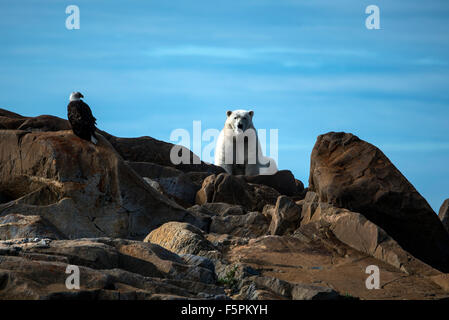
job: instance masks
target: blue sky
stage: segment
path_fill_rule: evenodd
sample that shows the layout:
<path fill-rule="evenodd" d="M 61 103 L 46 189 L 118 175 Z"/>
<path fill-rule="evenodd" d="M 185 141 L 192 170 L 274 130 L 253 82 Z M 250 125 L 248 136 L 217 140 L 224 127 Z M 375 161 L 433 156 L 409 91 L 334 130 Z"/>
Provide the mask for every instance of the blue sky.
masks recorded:
<path fill-rule="evenodd" d="M 380 148 L 436 210 L 449 195 L 449 1 L 389 0 L 295 1 L 291 0 L 187 1 L 87 0 L 57 1 L 1 0 L 0 8 L 0 106 L 25 115 L 51 114 L 66 118 L 66 107 L 69 93 L 75 90 L 82 92 L 98 120 L 98 127 L 118 136 L 131 137 L 148 135 L 168 142 L 172 129 L 183 128 L 192 132 L 192 121 L 201 120 L 203 129 L 222 127 L 227 109 L 251 109 L 255 111 L 254 121 L 257 128 L 279 129 L 279 168 L 292 170 L 295 176 L 307 184 L 311 151 L 318 135 L 331 131 L 351 132 Z M 381 30 L 365 29 L 365 8 L 372 3 L 380 7 Z M 65 7 L 73 4 L 80 7 L 81 29 L 67 31 Z"/>

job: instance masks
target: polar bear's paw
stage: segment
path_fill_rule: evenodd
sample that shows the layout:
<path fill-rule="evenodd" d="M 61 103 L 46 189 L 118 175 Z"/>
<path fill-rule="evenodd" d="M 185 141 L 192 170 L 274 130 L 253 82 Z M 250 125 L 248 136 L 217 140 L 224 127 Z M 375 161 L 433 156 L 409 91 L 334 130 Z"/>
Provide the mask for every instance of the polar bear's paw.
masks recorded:
<path fill-rule="evenodd" d="M 262 175 L 272 175 L 278 172 L 278 168 L 276 162 L 273 158 L 269 157 L 264 157 L 264 159 L 263 163 L 267 165 L 261 166 L 260 166 L 259 170 L 259 174 Z"/>

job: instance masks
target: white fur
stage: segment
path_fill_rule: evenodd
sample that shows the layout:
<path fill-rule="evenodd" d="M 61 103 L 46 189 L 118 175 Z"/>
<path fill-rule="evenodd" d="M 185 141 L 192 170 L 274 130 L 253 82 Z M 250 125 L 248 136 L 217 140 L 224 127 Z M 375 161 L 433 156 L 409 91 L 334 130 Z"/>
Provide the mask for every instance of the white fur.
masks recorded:
<path fill-rule="evenodd" d="M 70 103 L 72 101 L 79 101 L 81 99 L 80 96 L 81 94 L 78 92 L 72 92 L 70 95 L 69 99 Z"/>
<path fill-rule="evenodd" d="M 269 175 L 278 172 L 275 160 L 269 157 L 264 157 L 257 134 L 252 121 L 253 115 L 253 111 L 241 110 L 234 111 L 228 111 L 224 127 L 217 140 L 215 151 L 215 165 L 222 167 L 227 173 L 232 174 L 236 172 L 247 175 L 257 175 L 262 174 Z M 243 136 L 250 136 L 249 143 L 243 143 Z M 234 150 L 236 154 L 232 158 L 228 155 L 233 155 Z M 235 149 L 232 149 L 235 140 L 236 145 Z M 227 153 L 228 159 L 226 157 Z"/>

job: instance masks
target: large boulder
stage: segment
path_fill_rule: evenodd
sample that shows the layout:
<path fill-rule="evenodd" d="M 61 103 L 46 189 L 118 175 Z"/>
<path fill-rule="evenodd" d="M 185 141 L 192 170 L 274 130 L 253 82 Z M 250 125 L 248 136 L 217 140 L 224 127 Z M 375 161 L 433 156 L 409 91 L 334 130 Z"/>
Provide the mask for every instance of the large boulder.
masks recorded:
<path fill-rule="evenodd" d="M 101 236 L 143 239 L 151 230 L 168 221 L 185 221 L 196 225 L 197 219 L 181 207 L 156 191 L 151 187 L 127 165 L 106 139 L 98 134 L 98 146 L 77 137 L 70 131 L 42 132 L 34 132 L 18 130 L 0 130 L 0 191 L 3 203 L 0 203 L 0 218 L 12 214 L 40 216 L 66 238 L 95 237 Z"/>
<path fill-rule="evenodd" d="M 144 242 L 148 242 L 160 245 L 166 249 L 179 254 L 192 254 L 197 255 L 204 252 L 215 250 L 214 246 L 209 241 L 204 238 L 203 231 L 187 223 L 173 222 L 167 222 L 160 227 L 150 232 L 144 240 Z"/>
<path fill-rule="evenodd" d="M 309 182 L 309 190 L 317 194 L 321 202 L 362 214 L 369 220 L 383 229 L 407 251 L 419 259 L 443 271 L 449 271 L 449 235 L 435 213 L 426 201 L 383 153 L 379 149 L 351 134 L 330 132 L 319 136 L 312 152 Z"/>
<path fill-rule="evenodd" d="M 446 199 L 441 206 L 439 211 L 439 215 L 438 215 L 441 221 L 448 232 L 449 232 L 449 199 Z"/>
<path fill-rule="evenodd" d="M 217 175 L 210 175 L 205 179 L 201 188 L 196 195 L 196 203 L 200 205 L 207 203 L 220 202 L 236 205 L 241 205 L 250 210 L 257 211 L 262 211 L 264 206 L 267 204 L 274 204 L 279 196 L 279 192 L 272 188 L 262 184 L 254 184 L 245 182 L 244 176 L 235 176 L 224 173 Z"/>

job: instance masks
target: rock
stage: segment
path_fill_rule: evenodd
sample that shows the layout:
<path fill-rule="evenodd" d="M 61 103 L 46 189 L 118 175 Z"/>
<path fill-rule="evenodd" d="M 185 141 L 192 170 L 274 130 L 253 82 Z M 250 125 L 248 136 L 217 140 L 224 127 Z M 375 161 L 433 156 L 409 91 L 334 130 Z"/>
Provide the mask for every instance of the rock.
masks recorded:
<path fill-rule="evenodd" d="M 268 229 L 269 224 L 269 220 L 262 214 L 258 212 L 250 212 L 243 215 L 239 215 L 213 216 L 209 232 L 213 233 L 224 234 L 228 234 L 233 236 L 244 237 L 257 237 L 266 234 Z"/>
<path fill-rule="evenodd" d="M 11 111 L 10 111 L 0 108 L 0 116 L 3 117 L 7 118 L 11 118 L 26 119 L 23 116 L 18 114 Z"/>
<path fill-rule="evenodd" d="M 351 134 L 341 132 L 337 133 L 333 132 L 319 136 L 312 152 L 309 182 L 309 190 L 317 193 L 321 202 L 331 204 L 336 207 L 347 209 L 361 214 L 384 230 L 405 250 L 424 262 L 442 271 L 449 272 L 449 235 L 434 212 L 425 200 L 390 161 L 379 149 Z"/>
<path fill-rule="evenodd" d="M 308 188 L 304 188 L 304 185 L 302 181 L 295 179 L 296 188 L 296 192 L 294 196 L 292 197 L 296 200 L 300 200 L 304 198 L 308 190 Z"/>
<path fill-rule="evenodd" d="M 161 187 L 163 193 L 184 207 L 189 207 L 195 204 L 195 197 L 197 192 L 201 187 L 202 181 L 211 173 L 203 172 L 190 172 L 186 173 L 173 167 L 163 166 L 151 163 L 143 162 L 128 162 L 129 165 L 141 176 L 152 181 L 157 182 Z"/>
<path fill-rule="evenodd" d="M 185 264 L 197 266 L 210 270 L 211 272 L 215 273 L 215 267 L 213 261 L 209 258 L 191 254 L 180 254 L 181 258 L 187 263 Z"/>
<path fill-rule="evenodd" d="M 330 229 L 336 237 L 344 243 L 362 252 L 366 253 L 399 269 L 410 274 L 426 274 L 430 275 L 437 274 L 437 271 L 411 256 L 408 252 L 404 251 L 402 247 L 382 229 L 365 218 L 363 215 L 345 210 L 330 218 L 332 222 Z"/>
<path fill-rule="evenodd" d="M 162 188 L 158 182 L 147 177 L 143 177 L 143 180 L 150 186 L 158 192 L 163 195 L 166 195 L 163 188 Z"/>
<path fill-rule="evenodd" d="M 186 148 L 178 145 L 179 153 L 184 152 L 189 155 L 190 162 L 187 164 L 173 164 L 170 158 L 171 151 L 174 145 L 170 143 L 164 142 L 150 137 L 128 138 L 123 138 L 115 137 L 103 131 L 99 131 L 112 145 L 123 158 L 124 159 L 131 162 L 144 162 L 173 167 L 184 172 L 204 172 L 216 174 L 224 172 L 224 169 L 201 161 L 198 156 Z"/>
<path fill-rule="evenodd" d="M 291 291 L 291 295 L 293 300 L 339 300 L 343 298 L 339 293 L 332 289 L 327 287 L 310 285 L 300 284 L 293 284 Z"/>
<path fill-rule="evenodd" d="M 315 221 L 319 221 L 321 217 L 319 213 L 321 212 L 317 210 L 319 206 L 320 210 L 321 208 L 318 195 L 314 192 L 312 191 L 308 191 L 305 196 L 305 197 L 302 201 L 301 221 L 301 225 L 304 225 L 311 222 Z M 314 214 L 317 213 L 317 215 Z"/>
<path fill-rule="evenodd" d="M 222 202 L 215 202 L 211 203 L 206 203 L 200 206 L 196 205 L 188 209 L 189 211 L 191 210 L 211 215 L 211 216 L 216 215 L 224 216 L 231 215 L 243 215 L 247 213 L 246 208 L 240 205 L 234 205 Z"/>
<path fill-rule="evenodd" d="M 24 117 L 20 115 L 1 108 L 0 109 L 0 128 L 6 130 L 13 130 L 18 128 L 27 118 Z"/>
<path fill-rule="evenodd" d="M 337 292 L 327 287 L 302 284 L 294 284 L 278 279 L 270 277 L 257 277 L 253 276 L 246 279 L 242 283 L 240 292 L 236 299 L 255 300 L 261 300 L 272 299 L 281 300 L 285 299 L 302 300 L 336 300 L 342 298 Z"/>
<path fill-rule="evenodd" d="M 17 129 L 19 130 L 34 131 L 54 131 L 71 130 L 71 126 L 68 121 L 54 116 L 48 115 L 41 115 L 43 116 L 33 117 L 29 118 L 22 123 Z"/>
<path fill-rule="evenodd" d="M 449 199 L 446 199 L 441 206 L 439 211 L 439 215 L 438 215 L 446 230 L 449 232 Z"/>
<path fill-rule="evenodd" d="M 2 130 L 0 134 L 0 193 L 7 196 L 6 203 L 0 204 L 0 217 L 12 214 L 39 216 L 55 227 L 64 238 L 98 237 L 103 236 L 142 239 L 154 228 L 168 221 L 186 221 L 196 224 L 197 219 L 181 207 L 154 190 L 125 163 L 105 138 L 98 134 L 99 143 L 95 146 L 91 143 L 78 138 L 70 131 L 42 132 L 33 132 L 17 130 Z"/>
<path fill-rule="evenodd" d="M 90 239 L 51 241 L 46 248 L 42 248 L 38 243 L 22 243 L 10 244 L 0 240 L 0 299 L 124 299 L 153 299 L 162 296 L 176 296 L 184 298 L 202 298 L 212 299 L 216 297 L 225 298 L 223 289 L 215 285 L 216 279 L 212 271 L 199 266 L 187 265 L 179 256 L 153 244 L 119 239 L 100 238 Z M 66 288 L 65 283 L 67 276 L 66 269 L 69 264 L 78 266 L 80 270 L 80 289 L 74 292 Z"/>
<path fill-rule="evenodd" d="M 232 220 L 234 226 L 238 228 L 244 228 L 244 224 L 246 220 L 250 221 L 254 215 L 248 215 L 242 218 L 224 218 L 227 216 L 241 215 L 245 215 L 248 213 L 245 207 L 239 205 L 235 205 L 219 202 L 213 203 L 206 203 L 202 205 L 196 205 L 189 208 L 187 210 L 200 221 L 208 221 L 208 225 L 201 229 L 209 233 L 211 232 L 211 227 L 212 221 L 214 221 L 214 225 L 212 229 L 213 230 L 220 233 L 225 232 L 231 228 L 222 226 L 225 224 Z M 241 230 L 235 230 L 235 231 L 239 235 Z"/>
<path fill-rule="evenodd" d="M 33 215 L 10 214 L 0 217 L 0 240 L 4 240 L 20 238 L 40 238 L 45 237 L 55 239 L 64 239 L 64 237 L 56 228 L 43 218 L 39 216 Z"/>
<path fill-rule="evenodd" d="M 223 202 L 231 204 L 239 204 L 243 205 L 252 202 L 249 193 L 246 189 L 246 184 L 241 177 L 238 177 L 226 174 L 219 174 L 218 176 L 212 175 L 206 178 L 203 183 L 202 188 L 197 192 L 196 199 L 196 203 L 201 205 L 210 202 Z"/>
<path fill-rule="evenodd" d="M 445 274 L 442 273 L 431 277 L 430 278 L 431 280 L 441 287 L 444 291 L 449 292 L 449 274 Z"/>
<path fill-rule="evenodd" d="M 263 211 L 264 206 L 268 204 L 272 205 L 276 203 L 278 196 L 279 198 L 279 193 L 275 190 L 267 186 L 256 184 L 248 184 L 248 189 L 250 196 L 251 194 L 252 203 L 250 207 L 248 205 L 245 207 L 249 207 L 250 210 L 259 212 Z"/>
<path fill-rule="evenodd" d="M 205 235 L 206 239 L 210 241 L 214 246 L 218 248 L 222 251 L 226 248 L 230 246 L 243 245 L 248 243 L 249 239 L 247 238 L 243 238 L 236 236 L 235 236 L 228 234 L 209 233 Z"/>
<path fill-rule="evenodd" d="M 304 200 L 302 208 L 301 220 L 301 228 L 298 230 L 300 233 L 302 228 L 311 224 L 316 223 L 332 232 L 334 236 L 345 244 L 359 251 L 370 255 L 395 267 L 404 272 L 412 274 L 436 274 L 436 270 L 412 256 L 402 248 L 398 242 L 396 241 L 381 228 L 377 225 L 367 219 L 359 213 L 350 211 L 343 208 L 338 208 L 326 203 L 319 202 L 318 197 L 314 192 L 309 191 Z"/>
<path fill-rule="evenodd" d="M 166 166 L 148 162 L 138 162 L 126 161 L 126 163 L 142 177 L 147 177 L 151 179 L 155 179 L 175 177 L 182 175 L 183 173 L 182 171 L 169 166 Z"/>
<path fill-rule="evenodd" d="M 107 139 L 124 159 L 133 162 L 148 162 L 177 168 L 185 172 L 195 171 L 196 172 L 206 172 L 218 174 L 225 171 L 222 168 L 203 162 L 192 152 L 186 148 L 179 147 L 190 156 L 190 164 L 182 164 L 174 165 L 171 161 L 170 154 L 173 144 L 164 142 L 150 137 L 132 138 L 121 138 L 115 137 L 103 131 L 99 130 L 98 132 Z M 62 131 L 71 129 L 70 123 L 66 120 L 54 116 L 46 115 L 35 117 L 25 117 L 7 110 L 0 109 L 0 127 L 11 130 L 42 131 Z"/>
<path fill-rule="evenodd" d="M 269 229 L 270 234 L 275 235 L 282 235 L 288 232 L 292 232 L 298 228 L 300 223 L 301 213 L 302 208 L 286 196 L 279 196 L 276 203 L 275 207 L 269 207 L 266 209 L 271 217 L 271 221 Z"/>
<path fill-rule="evenodd" d="M 438 286 L 432 277 L 445 274 L 437 273 L 427 273 L 426 269 L 415 274 L 408 274 L 403 271 L 367 254 L 354 249 L 338 240 L 329 228 L 319 222 L 312 222 L 300 227 L 293 236 L 276 236 L 268 235 L 249 240 L 247 243 L 237 244 L 228 247 L 225 251 L 224 259 L 231 265 L 249 266 L 258 271 L 260 277 L 275 278 L 293 284 L 300 284 L 330 288 L 347 298 L 359 298 L 364 300 L 401 299 L 444 299 L 449 297 L 449 293 L 442 289 L 444 279 L 436 279 L 440 282 Z M 367 278 L 366 269 L 370 265 L 375 265 L 379 267 L 381 276 L 381 290 L 367 290 L 365 284 Z M 290 299 L 289 295 L 283 295 L 280 283 L 273 282 L 273 287 L 277 287 L 276 292 L 267 290 L 261 293 L 266 294 L 268 299 Z M 240 298 L 237 293 L 233 298 Z M 244 287 L 242 282 L 239 291 Z M 263 286 L 256 289 L 264 290 Z M 245 280 L 248 276 L 240 280 Z"/>
<path fill-rule="evenodd" d="M 268 186 L 278 191 L 282 195 L 293 196 L 299 193 L 302 193 L 304 186 L 298 188 L 297 181 L 298 181 L 302 184 L 299 180 L 296 180 L 290 170 L 279 170 L 274 175 L 269 175 L 242 176 L 244 180 L 248 183 L 256 184 L 260 184 Z"/>
<path fill-rule="evenodd" d="M 223 173 L 217 176 L 213 174 L 205 179 L 201 188 L 196 195 L 196 203 L 201 205 L 206 203 L 223 202 L 230 204 L 243 206 L 248 209 L 254 211 L 261 211 L 266 204 L 274 204 L 279 196 L 278 192 L 272 188 L 264 185 L 246 183 L 243 176 L 235 176 Z"/>
<path fill-rule="evenodd" d="M 71 128 L 70 123 L 66 120 L 54 116 L 48 115 L 43 115 L 35 117 L 24 117 L 18 114 L 2 109 L 0 109 L 0 124 L 4 129 L 13 130 L 38 131 L 53 131 L 70 130 Z"/>
<path fill-rule="evenodd" d="M 210 242 L 205 239 L 201 230 L 187 223 L 173 222 L 169 222 L 164 224 L 160 227 L 150 232 L 144 240 L 144 242 L 149 242 L 157 244 L 169 250 L 178 254 L 192 254 L 196 255 L 200 253 L 215 250 L 214 246 Z"/>

